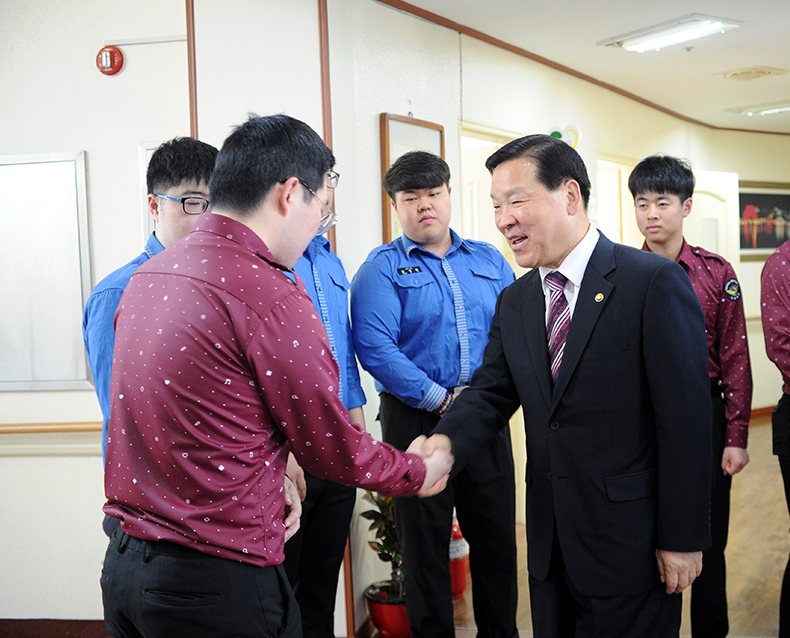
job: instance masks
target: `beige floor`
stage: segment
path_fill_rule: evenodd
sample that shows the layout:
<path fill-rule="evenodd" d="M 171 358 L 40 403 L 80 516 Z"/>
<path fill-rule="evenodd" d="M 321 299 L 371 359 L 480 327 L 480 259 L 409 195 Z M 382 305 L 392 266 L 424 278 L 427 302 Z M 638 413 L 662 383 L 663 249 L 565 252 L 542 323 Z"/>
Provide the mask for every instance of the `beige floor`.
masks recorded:
<path fill-rule="evenodd" d="M 778 604 L 782 577 L 790 546 L 789 521 L 777 459 L 771 453 L 771 436 L 770 417 L 762 417 L 752 421 L 749 445 L 750 464 L 733 482 L 730 531 L 727 553 L 730 620 L 730 636 L 734 638 L 776 636 L 778 632 Z M 458 638 L 473 638 L 475 635 L 471 601 L 471 583 L 469 583 L 464 597 L 455 602 L 455 614 Z M 526 576 L 525 572 L 519 579 L 519 601 L 518 625 L 522 636 L 532 636 Z M 684 596 L 684 615 L 680 636 L 691 636 L 688 614 L 689 596 Z M 520 564 L 525 565 L 525 546 L 523 526 L 518 531 Z"/>

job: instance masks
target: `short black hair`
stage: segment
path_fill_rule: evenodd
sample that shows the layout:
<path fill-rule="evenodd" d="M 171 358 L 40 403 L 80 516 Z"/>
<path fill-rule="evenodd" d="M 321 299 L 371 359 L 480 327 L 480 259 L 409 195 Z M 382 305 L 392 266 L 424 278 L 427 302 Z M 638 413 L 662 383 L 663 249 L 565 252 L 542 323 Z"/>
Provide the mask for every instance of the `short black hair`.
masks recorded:
<path fill-rule="evenodd" d="M 385 175 L 383 181 L 383 188 L 394 202 L 396 193 L 400 192 L 434 188 L 444 185 L 449 187 L 450 171 L 448 164 L 440 157 L 427 151 L 410 151 L 401 156 L 394 162 Z"/>
<path fill-rule="evenodd" d="M 628 181 L 628 187 L 635 200 L 638 195 L 648 192 L 677 195 L 682 203 L 693 195 L 695 184 L 695 178 L 688 161 L 676 157 L 665 155 L 652 155 L 642 160 L 632 171 Z"/>
<path fill-rule="evenodd" d="M 320 190 L 326 183 L 326 174 L 335 165 L 335 158 L 318 134 L 304 122 L 283 114 L 261 117 L 251 114 L 248 121 L 236 127 L 221 148 L 210 184 L 212 206 L 216 209 L 223 209 L 243 217 L 251 214 L 277 183 L 281 183 L 292 177 L 296 177 L 314 191 Z M 306 200 L 311 197 L 310 193 L 305 193 Z"/>
<path fill-rule="evenodd" d="M 591 185 L 586 167 L 580 155 L 568 144 L 555 137 L 543 134 L 534 134 L 511 141 L 491 155 L 486 161 L 485 166 L 492 175 L 496 167 L 505 162 L 516 159 L 531 158 L 536 162 L 536 179 L 550 191 L 554 191 L 571 178 L 579 184 L 585 208 L 588 206 L 591 189 Z"/>
<path fill-rule="evenodd" d="M 171 188 L 179 186 L 182 182 L 194 179 L 198 184 L 202 181 L 208 184 L 211 179 L 218 151 L 214 146 L 189 137 L 176 137 L 158 146 L 152 155 L 147 168 L 147 185 L 148 193 L 153 195 L 164 192 Z"/>

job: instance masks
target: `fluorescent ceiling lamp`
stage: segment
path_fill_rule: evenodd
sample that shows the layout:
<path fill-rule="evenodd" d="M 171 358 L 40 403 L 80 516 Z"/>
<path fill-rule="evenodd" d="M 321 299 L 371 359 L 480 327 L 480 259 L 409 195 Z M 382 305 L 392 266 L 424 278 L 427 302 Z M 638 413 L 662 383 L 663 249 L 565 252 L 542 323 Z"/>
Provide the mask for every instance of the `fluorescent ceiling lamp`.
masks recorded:
<path fill-rule="evenodd" d="M 790 111 L 790 104 L 785 106 L 777 107 L 773 108 L 765 109 L 756 113 L 759 115 L 766 115 L 778 113 L 783 112 Z"/>
<path fill-rule="evenodd" d="M 742 114 L 749 116 L 760 115 L 760 116 L 773 114 L 790 111 L 790 101 L 786 101 L 784 102 L 732 108 L 726 110 L 733 113 Z"/>
<path fill-rule="evenodd" d="M 756 104 L 753 106 L 740 106 L 730 109 L 724 109 L 732 113 L 737 113 L 740 115 L 748 115 L 750 118 L 753 115 L 772 115 L 775 113 L 783 113 L 790 110 L 790 102 L 786 101 L 784 102 L 775 102 L 772 104 Z"/>
<path fill-rule="evenodd" d="M 659 50 L 664 47 L 723 32 L 740 26 L 740 22 L 726 20 L 700 14 L 693 14 L 678 19 L 598 42 L 598 46 L 612 46 L 641 53 L 652 50 Z"/>

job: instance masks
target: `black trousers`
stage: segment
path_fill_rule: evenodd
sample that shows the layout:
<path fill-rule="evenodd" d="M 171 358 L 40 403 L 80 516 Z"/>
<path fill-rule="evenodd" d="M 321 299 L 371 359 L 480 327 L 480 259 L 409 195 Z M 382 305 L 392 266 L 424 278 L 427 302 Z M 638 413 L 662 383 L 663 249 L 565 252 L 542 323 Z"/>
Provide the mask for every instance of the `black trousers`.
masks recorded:
<path fill-rule="evenodd" d="M 395 499 L 395 519 L 402 551 L 408 616 L 413 638 L 455 638 L 449 566 L 449 552 L 453 507 L 455 507 L 461 531 L 471 547 L 469 555 L 474 613 L 479 638 L 516 638 L 517 584 L 517 562 L 515 532 L 515 479 L 509 428 L 506 428 L 452 479 L 445 490 L 436 496 L 424 499 L 416 497 Z M 379 416 L 385 441 L 404 451 L 419 434 L 428 435 L 439 421 L 438 415 L 408 406 L 389 393 L 381 393 Z"/>
<path fill-rule="evenodd" d="M 144 541 L 128 535 L 119 528 L 113 534 L 106 554 L 101 577 L 105 623 L 110 634 L 119 638 L 262 638 L 299 638 L 301 634 L 299 612 L 282 565 L 261 567 L 212 556 L 187 547 L 167 542 Z"/>
<path fill-rule="evenodd" d="M 300 528 L 294 536 L 286 542 L 284 567 L 301 611 L 303 638 L 334 638 L 334 615 L 339 571 L 341 566 L 356 498 L 356 489 L 317 477 L 305 472 L 307 494 L 303 502 Z M 353 628 L 349 628 L 349 633 L 353 633 Z"/>
<path fill-rule="evenodd" d="M 724 404 L 720 388 L 715 387 L 712 396 L 713 419 L 712 424 L 711 509 L 711 532 L 712 544 L 710 548 L 703 552 L 703 569 L 701 575 L 695 580 L 690 589 L 691 595 L 690 611 L 692 634 L 693 638 L 724 638 L 729 631 L 726 586 L 726 572 L 725 553 L 728 537 L 732 477 L 723 473 L 721 465 L 726 439 L 726 420 Z"/>
<path fill-rule="evenodd" d="M 678 638 L 682 612 L 682 594 L 666 594 L 664 584 L 659 582 L 649 591 L 631 596 L 599 598 L 584 596 L 573 586 L 568 575 L 555 529 L 555 534 L 549 571 L 546 580 L 541 581 L 529 576 L 530 598 L 534 638 Z"/>
<path fill-rule="evenodd" d="M 772 415 L 773 451 L 779 460 L 788 510 L 790 512 L 790 395 L 784 393 Z M 779 638 L 790 638 L 790 556 L 784 573 L 780 599 Z"/>

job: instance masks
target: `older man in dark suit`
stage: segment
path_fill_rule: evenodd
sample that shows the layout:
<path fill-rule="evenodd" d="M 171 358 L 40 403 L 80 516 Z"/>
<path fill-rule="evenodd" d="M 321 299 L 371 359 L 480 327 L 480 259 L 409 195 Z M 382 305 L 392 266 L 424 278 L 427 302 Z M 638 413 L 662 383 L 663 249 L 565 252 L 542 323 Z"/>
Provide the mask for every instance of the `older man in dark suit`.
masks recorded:
<path fill-rule="evenodd" d="M 681 617 L 681 593 L 702 570 L 701 552 L 709 546 L 709 477 L 706 471 L 711 453 L 710 394 L 703 313 L 684 270 L 667 259 L 613 243 L 591 226 L 586 211 L 591 187 L 583 161 L 568 144 L 541 134 L 512 141 L 488 159 L 496 222 L 522 267 L 534 268 L 500 294 L 483 362 L 468 388 L 438 425 L 426 446 L 452 448 L 458 469 L 522 405 L 527 447 L 527 522 L 529 582 L 535 637 L 678 636 Z"/>

